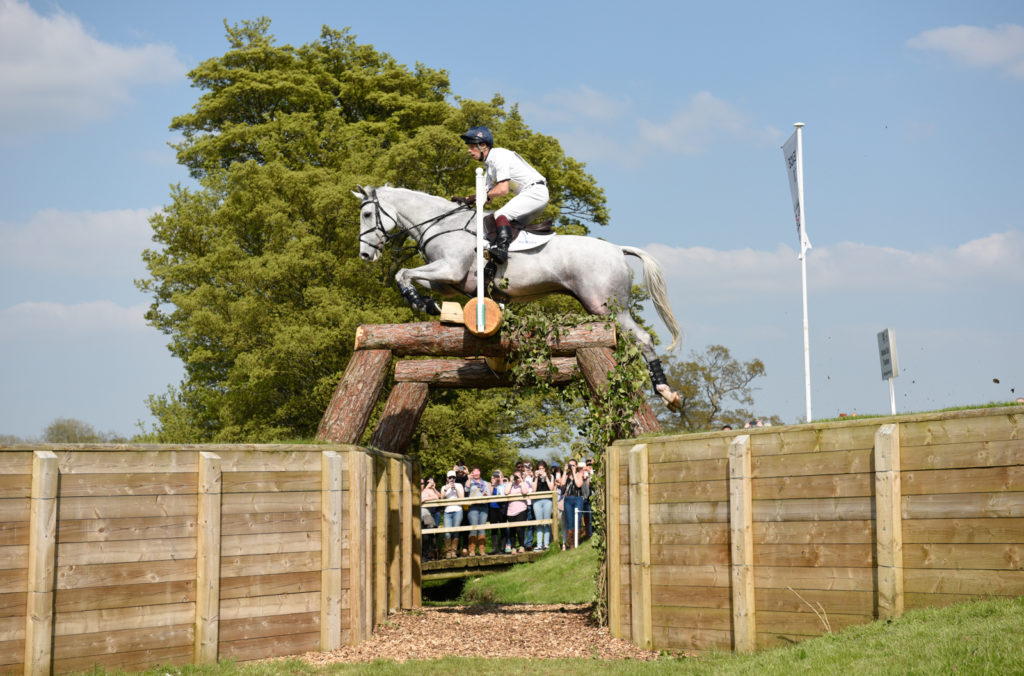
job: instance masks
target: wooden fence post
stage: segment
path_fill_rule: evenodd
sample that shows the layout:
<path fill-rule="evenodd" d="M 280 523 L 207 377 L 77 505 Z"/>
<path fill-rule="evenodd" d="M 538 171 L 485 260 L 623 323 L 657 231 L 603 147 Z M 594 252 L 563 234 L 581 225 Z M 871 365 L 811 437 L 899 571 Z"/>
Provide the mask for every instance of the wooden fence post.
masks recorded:
<path fill-rule="evenodd" d="M 386 500 L 388 517 L 386 539 L 388 584 L 387 589 L 387 614 L 393 614 L 402 608 L 402 518 L 401 520 L 403 472 L 401 470 L 402 463 L 395 457 L 385 459 L 388 474 Z"/>
<path fill-rule="evenodd" d="M 904 609 L 904 594 L 902 525 L 899 428 L 897 424 L 887 424 L 879 427 L 874 440 L 876 540 L 877 598 L 878 619 L 887 619 L 902 616 Z"/>
<path fill-rule="evenodd" d="M 401 609 L 409 609 L 413 608 L 413 577 L 412 572 L 413 540 L 413 523 L 419 520 L 419 513 L 417 509 L 414 515 L 413 506 L 413 493 L 412 460 L 404 459 L 399 462 L 398 468 L 400 472 L 401 484 L 401 503 L 400 512 L 401 542 L 399 550 L 399 556 L 401 564 Z"/>
<path fill-rule="evenodd" d="M 219 638 L 219 618 L 221 546 L 221 500 L 222 482 L 221 459 L 216 453 L 201 451 L 198 456 L 197 521 L 196 592 L 194 646 L 193 653 L 195 664 L 215 664 L 218 658 Z"/>
<path fill-rule="evenodd" d="M 620 452 L 618 446 L 611 446 L 606 449 L 604 465 L 606 486 L 605 508 L 606 554 L 605 561 L 607 576 L 606 591 L 607 597 L 606 602 L 609 630 L 613 637 L 622 638 L 621 621 L 620 533 L 619 514 L 620 497 L 619 476 L 619 462 Z M 557 504 L 555 504 L 554 513 L 557 521 Z"/>
<path fill-rule="evenodd" d="M 334 650 L 341 647 L 342 591 L 342 541 L 343 535 L 342 456 L 334 451 L 327 451 L 321 454 L 321 581 L 320 604 L 320 649 L 325 651 Z"/>
<path fill-rule="evenodd" d="M 386 619 L 388 608 L 388 478 L 388 461 L 385 457 L 373 456 L 374 466 L 373 515 L 373 561 L 372 565 L 373 587 L 373 627 L 381 623 Z"/>
<path fill-rule="evenodd" d="M 420 608 L 422 604 L 422 525 L 420 516 L 421 502 L 421 493 L 419 489 L 419 483 L 421 474 L 419 463 L 408 460 L 411 474 L 412 498 L 412 539 L 410 556 L 412 583 L 412 608 Z"/>
<path fill-rule="evenodd" d="M 51 451 L 35 451 L 33 455 L 30 507 L 26 616 L 24 654 L 24 671 L 26 675 L 48 676 L 51 671 L 53 658 L 54 594 L 58 478 L 59 474 L 57 456 Z"/>
<path fill-rule="evenodd" d="M 751 483 L 751 456 L 749 435 L 739 435 L 729 445 L 729 480 L 730 556 L 732 592 L 732 620 L 734 651 L 741 653 L 753 652 L 756 647 L 755 599 L 754 594 L 753 518 Z"/>
<path fill-rule="evenodd" d="M 630 450 L 629 463 L 629 479 L 630 501 L 629 507 L 630 537 L 631 634 L 633 642 L 639 647 L 650 650 L 653 644 L 650 554 L 650 519 L 648 478 L 649 464 L 648 445 L 639 443 Z"/>
<path fill-rule="evenodd" d="M 366 572 L 364 561 L 364 554 L 367 544 L 364 531 L 365 519 L 366 469 L 365 452 L 350 449 L 347 453 L 349 502 L 349 583 L 350 643 L 354 645 L 366 638 L 365 598 L 367 593 Z"/>

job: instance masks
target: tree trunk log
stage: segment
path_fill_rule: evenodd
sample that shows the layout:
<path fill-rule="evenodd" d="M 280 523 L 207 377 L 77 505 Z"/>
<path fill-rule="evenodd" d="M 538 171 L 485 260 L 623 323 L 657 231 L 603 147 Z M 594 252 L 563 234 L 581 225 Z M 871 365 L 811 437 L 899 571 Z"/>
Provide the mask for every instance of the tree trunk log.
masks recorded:
<path fill-rule="evenodd" d="M 319 425 L 317 439 L 352 444 L 358 443 L 367 424 L 375 404 L 380 395 L 384 381 L 391 363 L 392 353 L 388 350 L 364 350 L 355 352 L 350 360 L 328 407 Z"/>
<path fill-rule="evenodd" d="M 425 383 L 413 382 L 398 382 L 393 388 L 386 404 L 380 421 L 370 441 L 370 446 L 382 450 L 398 453 L 405 453 L 411 441 L 415 429 L 427 403 L 429 386 Z"/>
<path fill-rule="evenodd" d="M 513 346 L 504 332 L 490 338 L 478 338 L 461 326 L 448 326 L 433 322 L 399 324 L 361 325 L 356 331 L 355 350 L 380 349 L 391 349 L 396 357 L 413 356 L 463 357 L 481 356 L 505 357 Z M 573 356 L 577 349 L 587 347 L 613 347 L 615 343 L 615 331 L 612 325 L 599 322 L 592 322 L 565 330 L 558 341 L 549 341 L 553 356 Z"/>
<path fill-rule="evenodd" d="M 484 359 L 427 359 L 400 361 L 395 364 L 395 382 L 413 382 L 426 383 L 433 387 L 450 388 L 479 388 L 510 387 L 512 383 L 507 374 L 494 372 Z M 577 372 L 576 360 L 570 357 L 556 357 L 551 360 L 556 372 L 550 375 L 552 384 L 567 384 Z M 546 367 L 537 367 L 538 377 L 547 377 Z"/>
<path fill-rule="evenodd" d="M 583 376 L 596 400 L 596 394 L 608 383 L 608 373 L 617 366 L 610 348 L 603 347 L 590 347 L 577 350 L 576 358 Z M 630 418 L 629 431 L 632 436 L 636 436 L 662 430 L 649 404 L 645 399 L 635 414 Z"/>

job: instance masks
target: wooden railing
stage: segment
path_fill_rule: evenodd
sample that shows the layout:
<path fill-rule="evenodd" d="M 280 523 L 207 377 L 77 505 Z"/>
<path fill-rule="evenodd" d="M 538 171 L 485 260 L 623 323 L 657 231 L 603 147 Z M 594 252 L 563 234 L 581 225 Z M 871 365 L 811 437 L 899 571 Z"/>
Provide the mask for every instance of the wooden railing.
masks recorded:
<path fill-rule="evenodd" d="M 552 543 L 559 537 L 558 496 L 556 489 L 549 492 L 535 492 L 525 495 L 501 495 L 466 498 L 433 500 L 421 502 L 422 507 L 430 508 L 434 507 L 443 508 L 455 505 L 474 505 L 529 500 L 552 499 L 552 517 L 548 519 L 537 519 L 511 522 L 507 521 L 498 523 L 486 523 L 478 525 L 465 525 L 453 527 L 422 528 L 422 535 L 465 532 L 470 531 L 504 529 L 534 526 L 542 526 L 550 524 L 552 528 Z"/>

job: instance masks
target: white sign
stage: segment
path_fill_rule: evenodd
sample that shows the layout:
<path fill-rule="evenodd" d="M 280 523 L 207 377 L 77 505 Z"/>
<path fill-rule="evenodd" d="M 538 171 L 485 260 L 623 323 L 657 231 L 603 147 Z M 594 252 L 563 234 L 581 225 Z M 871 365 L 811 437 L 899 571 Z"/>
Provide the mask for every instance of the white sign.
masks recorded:
<path fill-rule="evenodd" d="M 880 358 L 882 378 L 884 380 L 893 378 L 899 376 L 899 370 L 893 329 L 885 329 L 877 334 L 877 338 Z"/>

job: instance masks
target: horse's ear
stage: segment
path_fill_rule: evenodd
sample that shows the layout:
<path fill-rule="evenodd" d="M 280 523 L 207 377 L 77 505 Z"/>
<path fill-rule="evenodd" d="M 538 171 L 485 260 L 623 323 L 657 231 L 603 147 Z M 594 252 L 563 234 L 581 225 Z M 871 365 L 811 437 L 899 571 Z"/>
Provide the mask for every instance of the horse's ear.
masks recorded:
<path fill-rule="evenodd" d="M 367 196 L 366 190 L 364 187 L 356 185 L 358 191 L 352 191 L 353 196 L 354 196 L 361 201 L 365 200 Z"/>

